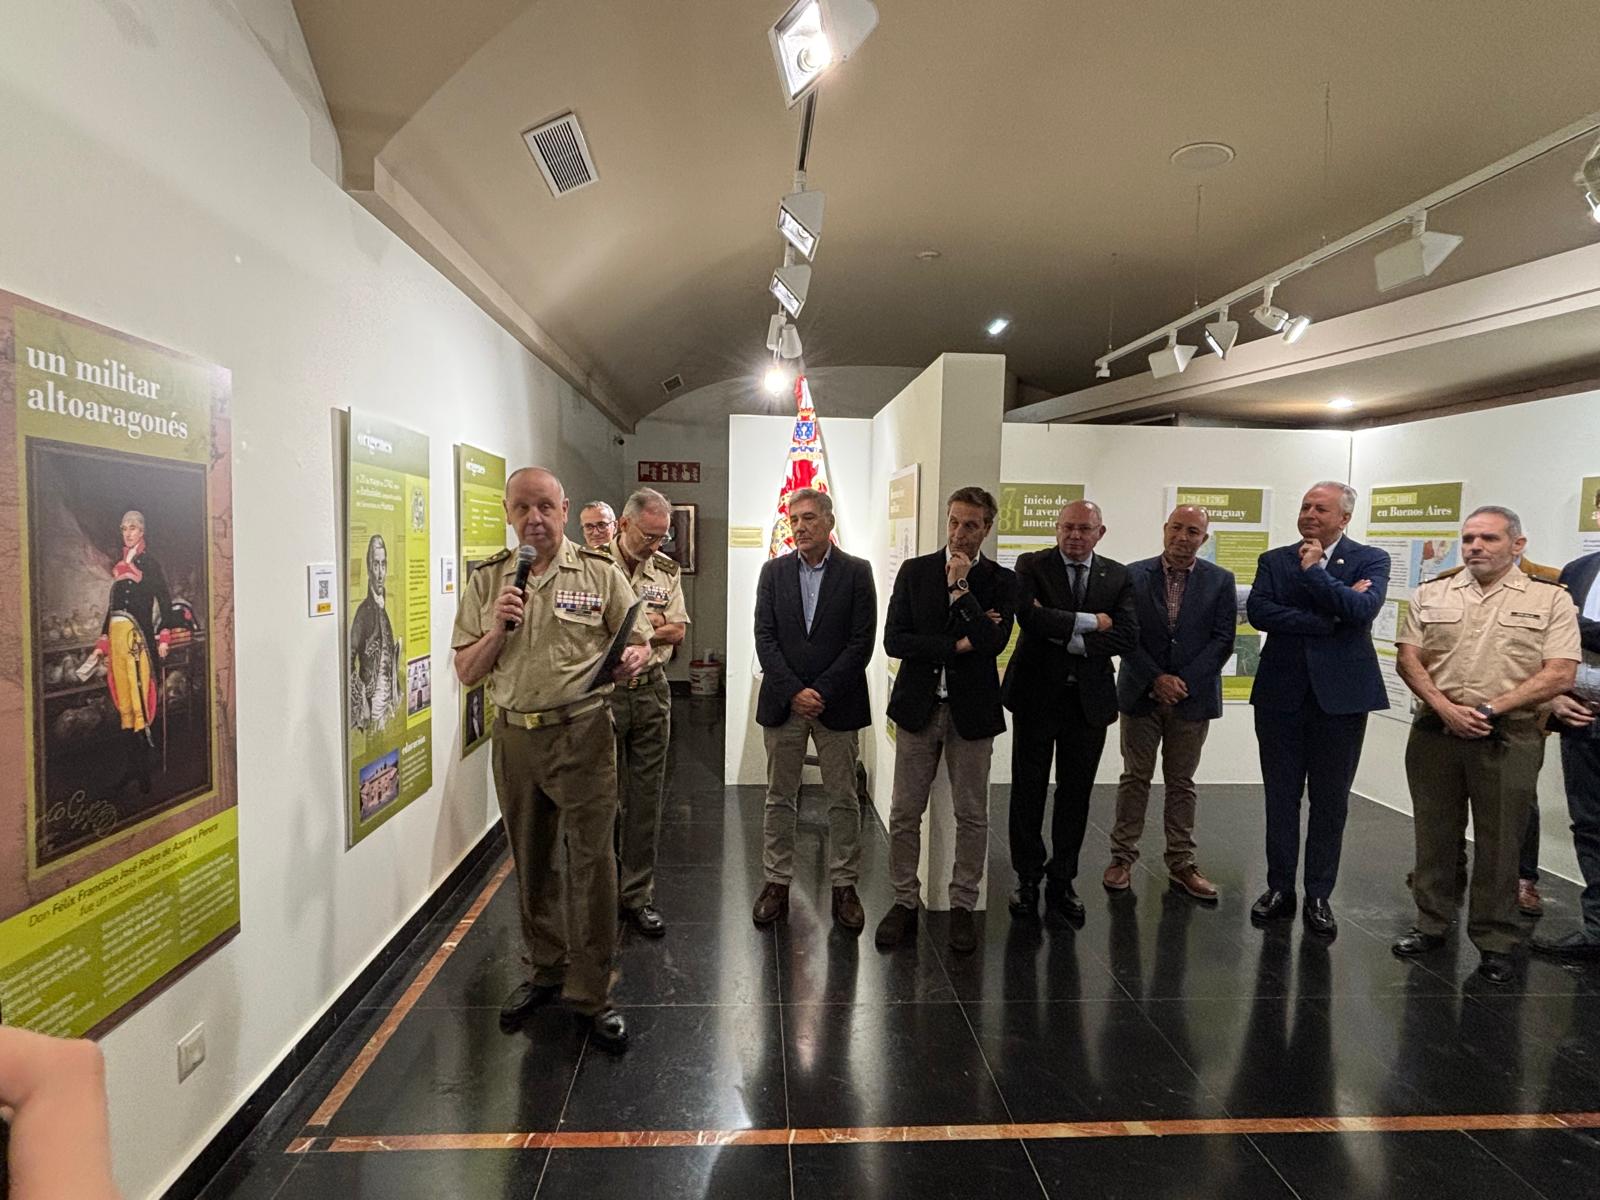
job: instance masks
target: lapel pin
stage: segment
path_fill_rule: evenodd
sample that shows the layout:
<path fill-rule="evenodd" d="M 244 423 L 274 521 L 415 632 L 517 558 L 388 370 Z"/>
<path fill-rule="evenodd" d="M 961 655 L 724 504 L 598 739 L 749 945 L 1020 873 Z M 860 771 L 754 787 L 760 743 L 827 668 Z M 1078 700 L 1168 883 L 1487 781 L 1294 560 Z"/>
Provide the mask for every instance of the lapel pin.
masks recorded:
<path fill-rule="evenodd" d="M 1341 558 L 1336 560 L 1335 561 L 1335 565 L 1343 565 L 1345 560 Z"/>

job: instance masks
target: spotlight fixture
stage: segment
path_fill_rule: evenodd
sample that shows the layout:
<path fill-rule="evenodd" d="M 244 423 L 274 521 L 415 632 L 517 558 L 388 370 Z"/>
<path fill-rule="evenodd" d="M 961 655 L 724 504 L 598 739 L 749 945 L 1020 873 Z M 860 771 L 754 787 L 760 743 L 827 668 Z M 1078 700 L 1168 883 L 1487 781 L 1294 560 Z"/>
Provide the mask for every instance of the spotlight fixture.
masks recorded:
<path fill-rule="evenodd" d="M 782 394 L 789 382 L 788 372 L 775 364 L 766 371 L 762 385 L 768 393 L 775 396 Z"/>
<path fill-rule="evenodd" d="M 790 317 L 797 317 L 805 304 L 811 275 L 811 267 L 802 265 L 779 267 L 773 275 L 768 288 Z"/>
<path fill-rule="evenodd" d="M 1464 240 L 1460 235 L 1427 231 L 1426 226 L 1427 214 L 1425 210 L 1410 219 L 1411 236 L 1405 241 L 1375 255 L 1374 264 L 1378 290 L 1386 292 L 1429 276 Z"/>
<path fill-rule="evenodd" d="M 773 315 L 769 322 L 769 327 L 766 340 L 766 348 L 770 351 L 776 353 L 780 347 L 782 333 L 786 326 L 786 320 L 783 313 L 778 313 Z"/>
<path fill-rule="evenodd" d="M 1283 330 L 1283 341 L 1288 344 L 1294 344 L 1300 339 L 1313 322 L 1309 316 L 1301 315 L 1289 320 Z"/>
<path fill-rule="evenodd" d="M 1237 322 L 1228 319 L 1228 306 L 1223 306 L 1219 312 L 1217 320 L 1207 323 L 1204 329 L 1204 337 L 1207 344 L 1218 357 L 1225 359 L 1227 354 L 1233 347 L 1237 340 L 1239 330 Z"/>
<path fill-rule="evenodd" d="M 1576 185 L 1582 190 L 1592 219 L 1600 225 L 1600 143 L 1598 141 L 1574 178 Z"/>
<path fill-rule="evenodd" d="M 780 341 L 778 351 L 780 358 L 788 360 L 798 359 L 802 353 L 802 344 L 796 326 L 785 324 L 781 332 Z"/>
<path fill-rule="evenodd" d="M 1176 330 L 1168 334 L 1168 344 L 1164 349 L 1150 354 L 1148 358 L 1152 375 L 1157 379 L 1183 373 L 1196 351 L 1196 347 L 1178 343 Z"/>
<path fill-rule="evenodd" d="M 1337 410 L 1348 410 L 1354 407 L 1354 402 L 1347 397 L 1340 396 L 1332 399 L 1328 402 L 1328 407 Z"/>
<path fill-rule="evenodd" d="M 797 0 L 769 30 L 769 38 L 787 105 L 792 107 L 810 93 L 830 67 L 849 58 L 878 24 L 879 14 L 871 0 Z"/>
<path fill-rule="evenodd" d="M 1271 332 L 1282 332 L 1289 321 L 1290 316 L 1286 310 L 1276 307 L 1272 302 L 1277 282 L 1267 284 L 1264 290 L 1262 303 L 1252 310 L 1252 315 L 1256 321 Z"/>
<path fill-rule="evenodd" d="M 986 325 L 986 332 L 989 337 L 995 338 L 1004 333 L 1011 323 L 1009 317 L 997 316 Z"/>
<path fill-rule="evenodd" d="M 780 204 L 776 226 L 786 241 L 808 260 L 813 259 L 823 225 L 825 194 L 819 191 L 799 191 L 784 196 Z"/>
<path fill-rule="evenodd" d="M 1095 379 L 1108 379 L 1112 376 L 1109 362 L 1102 362 L 1096 365 Z"/>

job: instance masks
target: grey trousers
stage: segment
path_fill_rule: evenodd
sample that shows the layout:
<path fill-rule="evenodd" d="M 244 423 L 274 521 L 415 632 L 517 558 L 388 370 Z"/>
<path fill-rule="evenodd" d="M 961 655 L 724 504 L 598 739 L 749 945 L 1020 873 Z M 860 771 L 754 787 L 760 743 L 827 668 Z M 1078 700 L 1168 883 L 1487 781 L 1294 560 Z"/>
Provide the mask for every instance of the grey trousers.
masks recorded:
<path fill-rule="evenodd" d="M 948 705 L 940 703 L 929 726 L 920 732 L 897 728 L 894 778 L 890 816 L 890 873 L 896 904 L 916 909 L 920 898 L 919 866 L 922 820 L 942 756 L 951 789 L 956 831 L 955 855 L 949 891 L 951 908 L 975 909 L 986 860 L 988 832 L 988 791 L 993 738 L 963 739 L 954 728 Z"/>
<path fill-rule="evenodd" d="M 1117 792 L 1115 821 L 1111 836 L 1112 860 L 1130 867 L 1139 857 L 1138 842 L 1143 830 L 1150 789 L 1159 749 L 1164 787 L 1165 864 L 1171 873 L 1195 864 L 1196 789 L 1193 778 L 1211 722 L 1178 719 L 1169 708 L 1159 707 L 1147 715 L 1120 715 L 1120 736 L 1124 765 Z"/>
<path fill-rule="evenodd" d="M 829 874 L 833 887 L 853 886 L 859 877 L 860 821 L 856 787 L 857 730 L 833 731 L 815 720 L 792 713 L 784 725 L 762 729 L 768 761 L 768 789 L 765 803 L 763 864 L 766 882 L 789 885 L 794 875 L 794 845 L 802 773 L 808 741 L 815 744 L 828 804 L 829 848 Z"/>

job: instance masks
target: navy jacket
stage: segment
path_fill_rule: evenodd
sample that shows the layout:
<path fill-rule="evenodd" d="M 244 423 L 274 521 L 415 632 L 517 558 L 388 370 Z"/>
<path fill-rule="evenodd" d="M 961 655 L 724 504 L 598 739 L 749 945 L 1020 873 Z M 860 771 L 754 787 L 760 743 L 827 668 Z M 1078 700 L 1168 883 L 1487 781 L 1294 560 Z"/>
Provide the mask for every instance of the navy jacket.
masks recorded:
<path fill-rule="evenodd" d="M 1197 560 L 1189 577 L 1175 628 L 1169 632 L 1166 605 L 1166 581 L 1160 555 L 1128 565 L 1137 607 L 1140 639 L 1131 652 L 1123 656 L 1117 681 L 1119 711 L 1133 715 L 1149 714 L 1158 706 L 1149 691 L 1158 674 L 1178 675 L 1188 687 L 1188 698 L 1175 705 L 1172 713 L 1181 720 L 1212 720 L 1222 717 L 1221 670 L 1233 653 L 1236 628 L 1236 583 L 1232 573 L 1205 560 Z"/>
<path fill-rule="evenodd" d="M 1588 619 L 1582 613 L 1591 589 L 1597 585 L 1597 578 L 1600 574 L 1600 551 L 1580 557 L 1562 568 L 1559 581 L 1569 592 L 1577 608 L 1582 651 L 1592 654 L 1600 654 L 1600 622 Z M 1565 734 L 1580 733 L 1587 736 L 1587 731 L 1564 725 L 1552 718 L 1551 725 Z"/>
<path fill-rule="evenodd" d="M 821 695 L 825 706 L 819 721 L 825 728 L 842 731 L 862 728 L 872 723 L 865 670 L 875 646 L 877 606 L 870 562 L 847 554 L 834 545 L 823 577 L 811 632 L 806 631 L 799 581 L 797 552 L 768 561 L 761 569 L 757 590 L 755 622 L 756 651 L 763 671 L 756 712 L 757 723 L 766 727 L 781 726 L 789 719 L 792 697 L 809 686 Z"/>
<path fill-rule="evenodd" d="M 1250 702 L 1255 706 L 1283 712 L 1299 711 L 1309 695 L 1327 714 L 1348 715 L 1386 709 L 1389 703 L 1371 638 L 1371 626 L 1386 597 L 1390 570 L 1389 554 L 1346 537 L 1335 547 L 1335 558 L 1322 569 L 1301 570 L 1298 543 L 1270 550 L 1261 556 L 1247 606 L 1249 624 L 1267 634 Z M 1372 588 L 1360 594 L 1351 586 L 1364 579 L 1371 580 Z"/>
<path fill-rule="evenodd" d="M 884 648 L 887 655 L 901 660 L 888 706 L 888 716 L 911 733 L 926 729 L 934 715 L 940 671 L 945 671 L 947 700 L 957 733 L 968 741 L 995 736 L 1005 730 L 996 660 L 1011 639 L 1018 586 L 1015 574 L 985 556 L 974 563 L 968 575 L 969 591 L 952 603 L 947 583 L 945 550 L 903 561 L 896 576 L 885 624 Z M 954 646 L 965 636 L 973 649 L 958 654 Z M 998 624 L 987 617 L 988 610 L 1000 614 Z"/>

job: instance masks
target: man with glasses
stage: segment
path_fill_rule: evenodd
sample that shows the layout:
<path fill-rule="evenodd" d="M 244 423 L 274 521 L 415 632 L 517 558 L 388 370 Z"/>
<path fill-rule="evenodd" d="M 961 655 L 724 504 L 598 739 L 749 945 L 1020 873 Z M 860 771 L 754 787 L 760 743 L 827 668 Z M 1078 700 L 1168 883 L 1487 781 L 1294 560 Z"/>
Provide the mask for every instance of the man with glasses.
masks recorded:
<path fill-rule="evenodd" d="M 611 545 L 617 534 L 618 524 L 613 510 L 607 502 L 597 500 L 587 503 L 580 511 L 581 529 L 585 543 L 591 549 L 610 552 Z"/>
<path fill-rule="evenodd" d="M 643 487 L 628 497 L 610 552 L 641 600 L 651 626 L 650 655 L 642 672 L 611 692 L 610 702 L 615 728 L 620 806 L 618 824 L 619 899 L 624 915 L 643 936 L 664 936 L 665 922 L 653 904 L 653 878 L 660 811 L 665 789 L 672 698 L 663 667 L 684 638 L 690 621 L 685 607 L 679 564 L 658 551 L 670 531 L 671 504 L 662 493 Z"/>

